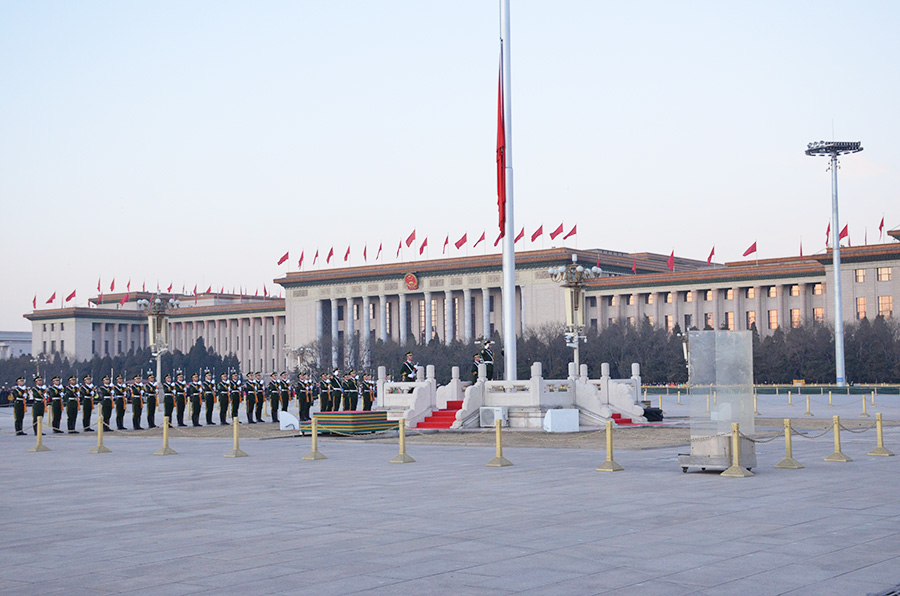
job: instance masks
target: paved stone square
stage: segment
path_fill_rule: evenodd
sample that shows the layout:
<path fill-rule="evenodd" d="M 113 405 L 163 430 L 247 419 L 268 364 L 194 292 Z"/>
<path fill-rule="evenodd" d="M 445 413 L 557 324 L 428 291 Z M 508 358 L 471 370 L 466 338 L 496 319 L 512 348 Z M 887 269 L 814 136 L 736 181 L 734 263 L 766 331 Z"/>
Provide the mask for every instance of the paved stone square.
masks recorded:
<path fill-rule="evenodd" d="M 175 456 L 153 456 L 159 438 L 107 434 L 108 455 L 87 454 L 96 443 L 95 435 L 46 436 L 49 453 L 27 453 L 35 438 L 12 436 L 9 409 L 0 410 L 0 475 L 2 479 L 0 589 L 1 594 L 424 594 L 618 594 L 663 595 L 875 594 L 900 584 L 900 457 L 868 457 L 875 433 L 842 434 L 844 452 L 855 461 L 841 464 L 822 461 L 833 449 L 830 434 L 815 440 L 794 439 L 795 457 L 807 467 L 799 471 L 772 468 L 784 456 L 782 439 L 759 445 L 754 478 L 725 479 L 714 473 L 681 473 L 675 457 L 687 447 L 616 451 L 616 460 L 626 468 L 617 474 L 594 471 L 604 458 L 602 434 L 594 444 L 575 449 L 507 448 L 504 454 L 515 466 L 488 469 L 492 446 L 409 445 L 415 464 L 390 464 L 397 444 L 324 437 L 319 442 L 326 461 L 301 461 L 310 448 L 310 437 L 241 441 L 248 458 L 225 459 L 232 443 L 226 438 L 172 438 Z M 900 427 L 886 428 L 886 446 L 900 453 Z"/>

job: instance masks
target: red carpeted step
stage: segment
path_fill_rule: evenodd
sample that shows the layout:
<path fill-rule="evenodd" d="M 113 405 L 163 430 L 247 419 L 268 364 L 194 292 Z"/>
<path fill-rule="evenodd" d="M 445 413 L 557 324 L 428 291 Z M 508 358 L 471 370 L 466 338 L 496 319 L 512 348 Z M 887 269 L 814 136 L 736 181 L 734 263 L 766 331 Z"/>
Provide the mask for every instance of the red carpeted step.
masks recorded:
<path fill-rule="evenodd" d="M 613 421 L 617 424 L 625 425 L 632 424 L 632 418 L 623 418 L 620 413 L 613 413 L 611 417 L 612 417 Z"/>
<path fill-rule="evenodd" d="M 447 405 L 447 410 L 458 410 L 462 408 L 463 404 L 463 400 L 448 400 Z"/>
<path fill-rule="evenodd" d="M 416 425 L 416 428 L 441 429 L 449 429 L 455 421 L 457 413 L 462 406 L 462 401 L 458 400 L 452 400 L 448 402 L 448 408 L 434 411 L 421 422 Z"/>

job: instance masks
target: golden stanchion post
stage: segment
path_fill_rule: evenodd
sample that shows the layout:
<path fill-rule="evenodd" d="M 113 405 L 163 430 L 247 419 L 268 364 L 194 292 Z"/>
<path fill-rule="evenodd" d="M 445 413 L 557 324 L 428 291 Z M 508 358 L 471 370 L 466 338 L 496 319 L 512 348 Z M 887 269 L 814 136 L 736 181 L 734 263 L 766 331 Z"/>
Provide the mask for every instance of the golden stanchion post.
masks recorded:
<path fill-rule="evenodd" d="M 841 452 L 840 432 L 840 423 L 839 416 L 833 416 L 833 422 L 834 444 L 835 452 L 829 456 L 825 458 L 825 461 L 830 462 L 849 462 L 853 460 Z"/>
<path fill-rule="evenodd" d="M 497 419 L 495 422 L 495 431 L 496 453 L 495 457 L 491 461 L 486 464 L 489 467 L 499 467 L 512 466 L 513 464 L 503 456 L 502 449 L 502 439 L 501 420 Z"/>
<path fill-rule="evenodd" d="M 677 405 L 682 405 L 681 398 L 681 392 L 679 389 L 677 396 Z"/>
<path fill-rule="evenodd" d="M 875 392 L 874 389 L 871 393 L 871 406 L 875 407 L 876 406 L 875 399 Z"/>
<path fill-rule="evenodd" d="M 788 405 L 791 406 L 793 405 L 792 400 L 792 392 L 790 391 L 788 391 Z"/>
<path fill-rule="evenodd" d="M 101 413 L 97 430 L 97 446 L 89 451 L 88 453 L 93 454 L 109 453 L 112 451 L 103 445 L 103 429 L 104 427 L 102 414 Z"/>
<path fill-rule="evenodd" d="M 604 471 L 611 472 L 622 471 L 625 469 L 613 460 L 613 424 L 611 420 L 606 420 L 606 459 L 604 463 L 595 470 L 600 471 Z"/>
<path fill-rule="evenodd" d="M 758 410 L 758 397 L 756 393 L 753 394 L 754 410 L 754 414 L 756 415 L 760 415 L 759 411 Z"/>
<path fill-rule="evenodd" d="M 708 393 L 706 396 L 706 413 L 709 413 L 710 411 L 710 396 Z"/>
<path fill-rule="evenodd" d="M 833 407 L 832 395 L 832 391 L 829 391 L 828 398 L 828 405 Z"/>
<path fill-rule="evenodd" d="M 751 471 L 741 466 L 740 461 L 740 432 L 738 423 L 732 423 L 732 465 L 721 474 L 721 476 L 739 478 L 750 477 L 754 475 Z"/>
<path fill-rule="evenodd" d="M 867 408 L 867 403 L 866 396 L 862 396 L 862 408 L 863 406 L 862 413 L 858 416 L 861 417 L 871 417 L 869 413 L 868 415 Z"/>
<path fill-rule="evenodd" d="M 876 448 L 869 452 L 868 455 L 873 456 L 893 456 L 895 455 L 884 447 L 882 413 L 876 413 L 876 422 L 877 444 Z"/>
<path fill-rule="evenodd" d="M 328 458 L 318 451 L 318 422 L 314 415 L 311 422 L 312 441 L 310 452 L 300 459 L 307 460 L 319 460 L 326 459 Z"/>
<path fill-rule="evenodd" d="M 169 429 L 170 425 L 168 416 L 164 416 L 163 421 L 163 446 L 153 454 L 156 455 L 173 455 L 178 453 L 169 447 L 168 441 L 169 435 Z"/>
<path fill-rule="evenodd" d="M 774 466 L 775 468 L 788 469 L 801 469 L 805 467 L 792 457 L 792 435 L 791 422 L 789 418 L 785 418 L 784 421 L 785 445 L 785 459 Z"/>
<path fill-rule="evenodd" d="M 717 392 L 718 391 L 714 390 L 713 395 L 713 405 L 717 405 Z"/>
<path fill-rule="evenodd" d="M 37 417 L 36 444 L 31 448 L 26 451 L 29 452 L 41 452 L 50 451 L 50 449 L 44 445 L 43 445 L 42 441 L 43 431 L 42 433 L 43 420 L 43 416 Z"/>
<path fill-rule="evenodd" d="M 644 389 L 644 401 L 648 400 L 647 399 L 647 389 Z"/>
<path fill-rule="evenodd" d="M 658 407 L 661 411 L 662 407 L 662 395 L 661 393 L 658 397 Z"/>
<path fill-rule="evenodd" d="M 229 458 L 248 457 L 248 454 L 247 454 L 239 448 L 239 421 L 235 418 L 233 421 L 233 449 L 224 456 Z"/>
<path fill-rule="evenodd" d="M 404 417 L 398 420 L 399 442 L 399 451 L 398 455 L 391 459 L 389 463 L 412 463 L 416 461 L 406 453 L 406 438 L 405 431 L 406 421 Z"/>
<path fill-rule="evenodd" d="M 810 408 L 810 397 L 808 394 L 806 397 L 806 411 L 803 416 L 813 416 L 813 415 Z"/>

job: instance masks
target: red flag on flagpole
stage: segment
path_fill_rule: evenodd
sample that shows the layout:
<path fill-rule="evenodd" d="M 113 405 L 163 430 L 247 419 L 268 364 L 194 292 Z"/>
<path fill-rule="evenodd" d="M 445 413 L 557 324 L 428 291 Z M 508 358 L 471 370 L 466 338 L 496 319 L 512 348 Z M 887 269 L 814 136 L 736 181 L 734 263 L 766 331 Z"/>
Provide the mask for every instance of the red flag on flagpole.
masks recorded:
<path fill-rule="evenodd" d="M 311 264 L 315 265 L 319 257 L 319 253 L 318 248 L 315 253 L 313 263 Z"/>
<path fill-rule="evenodd" d="M 482 234 L 477 241 L 473 244 L 473 248 L 477 247 L 479 243 L 485 241 L 485 236 L 486 232 L 483 232 Z"/>
<path fill-rule="evenodd" d="M 577 234 L 577 224 L 573 226 L 573 227 L 564 237 L 563 235 L 563 240 L 565 240 L 572 236 Z"/>
<path fill-rule="evenodd" d="M 505 144 L 505 131 L 504 108 L 503 86 L 502 51 L 501 52 L 498 89 L 498 115 L 497 136 L 496 153 L 497 175 L 497 186 L 499 222 L 499 228 L 502 232 L 505 228 L 505 216 L 506 188 L 505 171 L 506 167 Z"/>
<path fill-rule="evenodd" d="M 425 248 L 427 247 L 428 241 L 427 237 L 426 237 L 423 242 L 421 246 L 420 245 L 419 254 L 422 255 L 423 253 Z"/>
<path fill-rule="evenodd" d="M 884 223 L 884 216 L 883 216 L 879 225 L 879 240 L 881 240 L 883 235 Z"/>
<path fill-rule="evenodd" d="M 442 250 L 442 254 L 446 254 L 446 250 L 449 245 L 449 236 L 448 234 L 445 238 L 445 242 L 443 243 Z"/>
<path fill-rule="evenodd" d="M 289 259 L 289 251 L 288 251 L 278 260 L 277 265 L 279 265 L 279 266 L 285 262 Z"/>
<path fill-rule="evenodd" d="M 330 261 L 332 258 L 334 254 L 333 245 L 330 249 L 328 254 L 326 258 L 326 264 L 330 263 Z"/>
<path fill-rule="evenodd" d="M 36 309 L 36 295 L 35 293 L 33 300 L 33 308 Z"/>
<path fill-rule="evenodd" d="M 51 304 L 55 301 L 56 297 L 56 292 L 54 291 L 50 298 L 46 301 L 46 304 Z"/>
<path fill-rule="evenodd" d="M 412 243 L 416 240 L 416 231 L 415 228 L 407 238 L 406 241 L 406 247 L 410 247 Z"/>
<path fill-rule="evenodd" d="M 556 229 L 549 234 L 551 240 L 555 240 L 555 238 L 563 232 L 563 224 L 561 223 Z"/>
<path fill-rule="evenodd" d="M 76 290 L 73 290 L 73 292 L 65 298 L 65 302 L 67 303 L 68 302 L 76 297 Z"/>
<path fill-rule="evenodd" d="M 634 257 L 634 259 L 632 269 L 633 273 L 636 274 L 637 272 L 637 266 L 636 257 Z"/>
<path fill-rule="evenodd" d="M 301 251 L 301 255 L 299 260 L 298 263 L 298 268 L 302 268 L 302 266 L 304 258 L 305 251 Z"/>
<path fill-rule="evenodd" d="M 377 261 L 379 258 L 382 252 L 382 243 L 380 241 L 379 246 L 375 259 Z"/>
<path fill-rule="evenodd" d="M 673 249 L 666 263 L 667 267 L 669 270 L 674 272 L 675 261 L 674 260 L 674 251 Z"/>
<path fill-rule="evenodd" d="M 172 292 L 173 284 L 171 281 L 167 289 L 167 292 L 171 293 Z"/>
<path fill-rule="evenodd" d="M 365 244 L 364 247 L 363 254 L 364 262 L 367 262 L 367 244 Z"/>
<path fill-rule="evenodd" d="M 101 289 L 101 279 L 102 278 L 98 277 L 97 291 L 99 292 L 103 291 Z"/>
<path fill-rule="evenodd" d="M 839 235 L 839 241 L 844 238 L 849 236 L 848 225 L 850 224 L 845 224 Z"/>
<path fill-rule="evenodd" d="M 800 260 L 802 261 L 804 257 L 803 253 L 803 249 L 802 240 L 801 238 L 800 245 Z"/>
<path fill-rule="evenodd" d="M 348 245 L 347 249 L 344 256 L 344 262 L 347 262 L 349 258 L 350 254 L 350 246 Z"/>
<path fill-rule="evenodd" d="M 268 294 L 266 285 L 264 283 L 264 297 L 268 297 Z"/>
<path fill-rule="evenodd" d="M 535 242 L 535 240 L 543 234 L 543 228 L 542 223 L 537 230 L 532 234 L 531 238 L 531 242 Z M 524 232 L 524 227 L 523 230 Z"/>
<path fill-rule="evenodd" d="M 142 292 L 146 292 L 145 285 L 145 281 L 143 281 L 142 284 Z"/>
<path fill-rule="evenodd" d="M 826 237 L 825 246 L 828 247 L 830 236 L 831 227 L 830 226 L 830 221 L 829 221 L 826 232 Z"/>
<path fill-rule="evenodd" d="M 514 244 L 524 237 L 524 226 L 523 226 L 520 232 L 514 239 Z"/>
<path fill-rule="evenodd" d="M 710 265 L 713 257 L 715 253 L 715 245 L 713 245 L 713 246 L 707 260 L 707 264 Z"/>
<path fill-rule="evenodd" d="M 747 256 L 756 252 L 757 252 L 757 244 L 755 240 L 744 252 L 742 256 L 746 257 Z"/>
<path fill-rule="evenodd" d="M 128 301 L 129 295 L 129 293 L 127 293 L 120 299 L 119 304 L 120 306 L 124 306 L 124 304 Z"/>
<path fill-rule="evenodd" d="M 129 293 L 130 293 L 130 277 L 126 285 L 126 292 Z"/>
<path fill-rule="evenodd" d="M 395 258 L 399 258 L 403 243 L 402 240 L 398 243 L 398 247 Z"/>
<path fill-rule="evenodd" d="M 110 290 L 111 292 L 114 291 L 115 287 L 115 278 L 113 278 L 110 286 Z"/>
<path fill-rule="evenodd" d="M 504 234 L 502 230 L 498 236 L 493 245 L 495 247 L 497 247 L 500 241 L 504 236 Z"/>
<path fill-rule="evenodd" d="M 210 294 L 212 293 L 212 289 L 211 285 L 207 288 L 206 294 Z"/>
<path fill-rule="evenodd" d="M 254 297 L 258 297 L 258 286 L 255 290 L 254 295 Z"/>
<path fill-rule="evenodd" d="M 462 237 L 454 243 L 454 245 L 458 251 L 467 241 L 467 233 L 464 233 Z"/>

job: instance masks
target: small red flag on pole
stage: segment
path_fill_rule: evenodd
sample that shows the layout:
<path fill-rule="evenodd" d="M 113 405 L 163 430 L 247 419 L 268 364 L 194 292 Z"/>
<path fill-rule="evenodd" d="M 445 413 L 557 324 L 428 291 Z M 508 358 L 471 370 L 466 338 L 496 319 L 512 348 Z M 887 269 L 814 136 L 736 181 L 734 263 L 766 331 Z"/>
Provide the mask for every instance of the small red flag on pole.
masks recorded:
<path fill-rule="evenodd" d="M 128 301 L 129 295 L 129 293 L 127 293 L 120 299 L 119 304 L 120 306 L 124 306 L 124 304 Z"/>
<path fill-rule="evenodd" d="M 757 244 L 755 240 L 744 252 L 742 256 L 746 257 L 747 256 L 756 252 L 757 252 Z"/>
<path fill-rule="evenodd" d="M 412 243 L 416 240 L 416 231 L 415 228 L 407 238 L 406 241 L 406 247 L 410 247 Z"/>
<path fill-rule="evenodd" d="M 572 236 L 577 234 L 577 224 L 573 226 L 573 227 L 563 238 L 563 240 L 565 240 Z"/>
<path fill-rule="evenodd" d="M 454 245 L 458 251 L 467 241 L 467 233 L 464 233 L 462 237 L 454 243 Z"/>
<path fill-rule="evenodd" d="M 33 298 L 33 308 L 36 309 L 36 293 Z"/>
<path fill-rule="evenodd" d="M 839 235 L 839 241 L 849 236 L 848 225 L 850 224 L 845 224 Z"/>
<path fill-rule="evenodd" d="M 110 286 L 110 290 L 111 292 L 114 291 L 115 287 L 115 278 L 113 278 Z"/>
<path fill-rule="evenodd" d="M 553 231 L 549 234 L 551 240 L 555 240 L 555 238 L 563 232 L 563 223 L 559 223 L 561 224 Z"/>
<path fill-rule="evenodd" d="M 715 254 L 715 245 L 713 245 L 713 246 L 707 260 L 707 264 L 710 265 L 713 257 Z"/>
<path fill-rule="evenodd" d="M 314 256 L 313 265 L 315 265 L 319 257 L 319 253 L 318 249 L 317 249 Z"/>
<path fill-rule="evenodd" d="M 884 216 L 883 216 L 879 225 L 879 240 L 881 240 L 883 236 L 884 222 Z"/>
<path fill-rule="evenodd" d="M 673 249 L 666 263 L 667 267 L 669 270 L 674 272 L 675 261 L 674 258 L 674 251 Z"/>
<path fill-rule="evenodd" d="M 349 258 L 350 254 L 350 247 L 348 244 L 348 246 L 343 259 L 345 263 L 346 262 L 347 262 Z"/>
<path fill-rule="evenodd" d="M 830 226 L 830 221 L 829 221 L 826 232 L 826 235 L 825 246 L 828 247 L 830 236 L 831 227 Z"/>
<path fill-rule="evenodd" d="M 637 266 L 636 257 L 634 257 L 634 259 L 632 269 L 633 273 L 636 274 L 637 272 Z"/>
<path fill-rule="evenodd" d="M 535 242 L 535 240 L 543 234 L 543 228 L 542 223 L 537 230 L 532 234 L 531 238 L 531 242 Z"/>
<path fill-rule="evenodd" d="M 278 260 L 277 265 L 281 265 L 289 259 L 289 251 L 288 251 Z"/>
<path fill-rule="evenodd" d="M 367 244 L 365 244 L 364 247 L 363 254 L 364 262 L 367 262 Z"/>
<path fill-rule="evenodd" d="M 65 298 L 65 302 L 67 303 L 68 302 L 76 297 L 76 290 L 73 290 L 73 292 Z"/>
<path fill-rule="evenodd" d="M 445 238 L 445 242 L 443 243 L 442 250 L 442 254 L 446 254 L 446 250 L 449 245 L 449 236 L 448 234 Z"/>
<path fill-rule="evenodd" d="M 54 291 L 51 296 L 46 302 L 46 304 L 51 304 L 55 301 L 56 297 L 56 292 Z"/>
<path fill-rule="evenodd" d="M 398 247 L 395 258 L 399 258 L 403 243 L 402 240 L 398 243 Z"/>
<path fill-rule="evenodd" d="M 428 241 L 427 237 L 426 237 L 423 242 L 421 246 L 420 245 L 419 254 L 422 255 L 423 253 L 425 248 L 427 247 Z"/>
<path fill-rule="evenodd" d="M 514 244 L 524 237 L 524 225 L 521 230 L 514 239 Z"/>
<path fill-rule="evenodd" d="M 486 232 L 483 232 L 482 234 L 477 241 L 473 244 L 473 248 L 477 247 L 479 243 L 485 241 L 485 236 Z"/>
<path fill-rule="evenodd" d="M 301 255 L 298 262 L 298 268 L 302 268 L 302 266 L 304 258 L 305 251 L 301 251 Z"/>
<path fill-rule="evenodd" d="M 498 236 L 493 245 L 495 247 L 497 247 L 500 241 L 504 236 L 504 234 L 502 230 Z"/>
<path fill-rule="evenodd" d="M 326 264 L 330 263 L 330 261 L 332 258 L 334 253 L 333 246 L 330 249 L 328 254 L 326 258 Z"/>
<path fill-rule="evenodd" d="M 375 259 L 377 261 L 379 258 L 382 252 L 382 243 L 380 241 L 379 246 Z"/>

